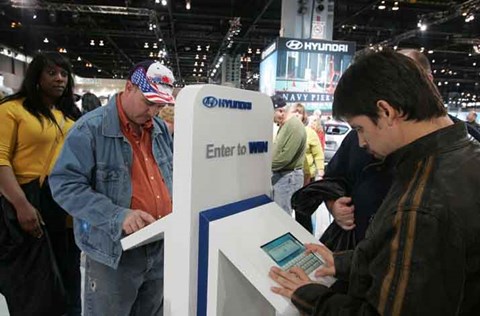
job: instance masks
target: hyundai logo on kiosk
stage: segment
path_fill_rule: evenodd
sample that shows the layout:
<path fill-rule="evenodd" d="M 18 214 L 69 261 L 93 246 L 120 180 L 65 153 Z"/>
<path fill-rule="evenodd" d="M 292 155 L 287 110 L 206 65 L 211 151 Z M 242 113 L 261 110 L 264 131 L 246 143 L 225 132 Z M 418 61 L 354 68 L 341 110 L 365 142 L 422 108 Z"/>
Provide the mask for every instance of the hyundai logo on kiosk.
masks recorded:
<path fill-rule="evenodd" d="M 217 106 L 218 104 L 218 99 L 212 96 L 206 96 L 208 97 L 204 97 L 202 102 L 204 106 L 209 107 L 207 108 L 212 108 Z"/>
<path fill-rule="evenodd" d="M 244 110 L 251 110 L 252 108 L 252 102 L 249 102 L 229 99 L 217 98 L 213 96 L 207 96 L 202 99 L 202 101 L 203 105 L 208 108 L 213 108 L 218 106 L 220 108 L 226 108 Z"/>

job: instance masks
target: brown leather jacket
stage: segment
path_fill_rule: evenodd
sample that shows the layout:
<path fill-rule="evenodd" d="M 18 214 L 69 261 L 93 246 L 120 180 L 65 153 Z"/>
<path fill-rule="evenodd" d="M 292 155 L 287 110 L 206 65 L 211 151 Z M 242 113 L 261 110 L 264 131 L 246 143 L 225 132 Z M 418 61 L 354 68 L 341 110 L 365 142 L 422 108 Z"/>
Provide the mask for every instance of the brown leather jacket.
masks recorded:
<path fill-rule="evenodd" d="M 385 161 L 394 171 L 394 181 L 392 187 L 368 229 L 366 237 L 354 251 L 334 254 L 337 277 L 349 280 L 350 286 L 347 294 L 339 294 L 321 285 L 311 284 L 301 287 L 293 294 L 292 301 L 302 313 L 313 315 L 479 315 L 480 307 L 480 144 L 467 135 L 465 124 L 460 122 L 423 137 L 391 154 Z"/>

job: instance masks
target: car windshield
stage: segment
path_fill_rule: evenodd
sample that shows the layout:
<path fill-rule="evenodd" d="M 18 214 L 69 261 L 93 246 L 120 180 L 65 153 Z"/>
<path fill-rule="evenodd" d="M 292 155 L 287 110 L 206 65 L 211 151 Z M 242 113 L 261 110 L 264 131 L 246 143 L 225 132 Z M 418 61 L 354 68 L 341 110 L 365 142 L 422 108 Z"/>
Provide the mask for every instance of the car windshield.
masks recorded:
<path fill-rule="evenodd" d="M 349 129 L 347 126 L 341 125 L 327 125 L 326 124 L 325 129 L 326 134 L 333 135 L 343 135 L 349 131 Z"/>

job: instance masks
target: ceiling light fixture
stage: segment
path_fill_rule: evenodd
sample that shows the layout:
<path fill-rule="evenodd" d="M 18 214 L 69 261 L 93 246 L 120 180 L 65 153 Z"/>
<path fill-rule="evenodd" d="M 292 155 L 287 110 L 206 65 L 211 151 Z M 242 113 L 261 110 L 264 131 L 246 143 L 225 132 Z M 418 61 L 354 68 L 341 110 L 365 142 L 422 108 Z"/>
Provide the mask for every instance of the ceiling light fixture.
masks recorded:
<path fill-rule="evenodd" d="M 45 43 L 49 43 L 49 42 L 48 38 L 45 37 L 43 41 Z"/>
<path fill-rule="evenodd" d="M 162 0 L 161 3 L 164 7 L 165 6 L 167 5 L 167 1 L 166 0 Z"/>
<path fill-rule="evenodd" d="M 212 59 L 210 68 L 213 69 L 213 65 L 219 66 L 221 57 L 229 51 L 232 47 L 234 40 L 235 42 L 235 37 L 239 35 L 241 30 L 241 26 L 240 17 L 236 17 L 229 20 L 230 27 L 219 46 L 216 55 Z"/>
<path fill-rule="evenodd" d="M 468 22 L 466 23 L 473 21 L 474 19 L 474 14 L 472 13 L 466 16 L 468 17 L 465 18 L 465 22 Z"/>
<path fill-rule="evenodd" d="M 396 11 L 399 10 L 398 2 L 395 2 L 393 8 L 392 6 L 392 11 Z"/>
<path fill-rule="evenodd" d="M 103 40 L 100 40 L 99 42 L 99 46 L 104 46 L 104 44 Z"/>
<path fill-rule="evenodd" d="M 190 0 L 186 0 L 186 10 L 190 10 L 191 8 L 191 1 Z"/>
<path fill-rule="evenodd" d="M 95 46 L 95 41 L 92 39 L 90 42 L 91 47 L 92 46 Z"/>
<path fill-rule="evenodd" d="M 33 16 L 33 19 L 36 19 L 37 17 L 37 15 L 35 13 Z"/>
<path fill-rule="evenodd" d="M 422 23 L 421 19 L 417 24 L 418 28 L 422 31 L 426 31 L 427 29 L 427 25 L 423 23 Z"/>
<path fill-rule="evenodd" d="M 144 47 L 145 48 L 149 48 L 149 46 L 148 42 L 145 42 Z"/>
<path fill-rule="evenodd" d="M 81 61 L 82 60 L 80 56 L 77 58 L 77 61 Z"/>

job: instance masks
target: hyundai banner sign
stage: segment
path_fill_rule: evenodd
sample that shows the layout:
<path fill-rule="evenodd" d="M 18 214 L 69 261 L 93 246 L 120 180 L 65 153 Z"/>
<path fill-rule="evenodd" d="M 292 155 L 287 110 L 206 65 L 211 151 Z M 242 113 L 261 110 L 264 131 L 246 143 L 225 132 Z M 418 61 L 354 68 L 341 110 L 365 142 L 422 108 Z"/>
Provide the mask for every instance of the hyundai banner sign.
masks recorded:
<path fill-rule="evenodd" d="M 321 40 L 301 39 L 283 38 L 279 38 L 278 42 L 278 46 L 287 50 L 297 51 L 312 52 L 334 53 L 338 53 L 355 54 L 355 43 L 351 42 L 333 41 Z"/>

